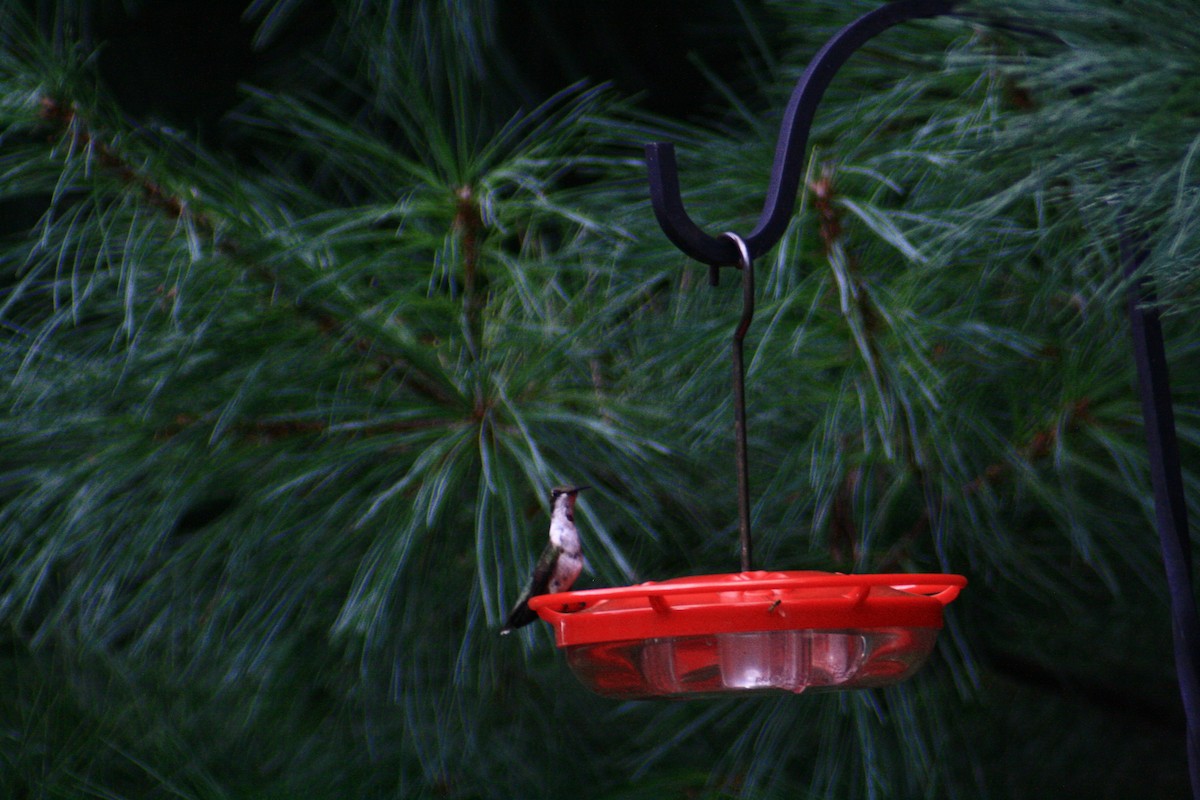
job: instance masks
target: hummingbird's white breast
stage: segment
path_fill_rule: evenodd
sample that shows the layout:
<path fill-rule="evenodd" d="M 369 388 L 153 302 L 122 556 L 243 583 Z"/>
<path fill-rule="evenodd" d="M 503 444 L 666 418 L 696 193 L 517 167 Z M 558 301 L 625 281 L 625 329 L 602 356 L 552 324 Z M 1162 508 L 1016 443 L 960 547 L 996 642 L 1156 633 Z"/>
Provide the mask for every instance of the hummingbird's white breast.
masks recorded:
<path fill-rule="evenodd" d="M 581 551 L 581 545 L 576 526 L 568 517 L 567 508 L 556 508 L 553 513 L 549 535 L 550 540 L 554 546 L 561 549 L 566 553 L 573 553 L 578 555 Z"/>
<path fill-rule="evenodd" d="M 550 593 L 565 591 L 571 587 L 582 571 L 583 563 L 580 538 L 572 517 L 574 498 L 563 496 L 553 509 L 549 536 L 551 543 L 558 551 L 558 555 L 550 582 Z"/>

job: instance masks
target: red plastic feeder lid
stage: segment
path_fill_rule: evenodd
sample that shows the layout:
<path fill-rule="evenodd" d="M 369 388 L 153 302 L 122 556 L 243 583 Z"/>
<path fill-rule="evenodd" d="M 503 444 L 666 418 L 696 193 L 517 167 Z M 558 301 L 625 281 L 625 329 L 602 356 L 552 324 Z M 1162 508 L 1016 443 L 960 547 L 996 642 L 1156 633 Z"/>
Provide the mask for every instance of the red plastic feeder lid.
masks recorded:
<path fill-rule="evenodd" d="M 813 571 L 766 572 L 756 571 L 679 578 L 630 586 L 559 593 L 531 598 L 529 606 L 554 627 L 558 647 L 646 639 L 763 631 L 910 628 L 941 629 L 944 609 L 968 582 L 963 576 L 950 574 L 842 574 Z"/>

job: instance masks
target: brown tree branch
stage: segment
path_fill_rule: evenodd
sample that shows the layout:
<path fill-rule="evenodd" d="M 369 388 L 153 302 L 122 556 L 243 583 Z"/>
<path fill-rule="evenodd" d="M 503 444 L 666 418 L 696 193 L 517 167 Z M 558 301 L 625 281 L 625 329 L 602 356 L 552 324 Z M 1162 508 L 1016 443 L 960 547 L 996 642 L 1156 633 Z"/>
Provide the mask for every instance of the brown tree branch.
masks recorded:
<path fill-rule="evenodd" d="M 74 141 L 90 149 L 99 165 L 126 186 L 138 191 L 150 206 L 177 220 L 184 220 L 211 239 L 218 252 L 238 260 L 260 279 L 274 287 L 280 284 L 277 273 L 257 263 L 246 263 L 245 250 L 234 240 L 224 236 L 217 241 L 215 224 L 209 216 L 196 210 L 180 197 L 171 193 L 150 175 L 131 164 L 114 145 L 96 136 L 74 105 L 45 95 L 40 101 L 39 117 L 53 127 L 57 137 L 74 136 Z M 454 399 L 432 381 L 423 378 L 403 357 L 379 352 L 378 343 L 357 334 L 351 325 L 325 310 L 295 303 L 298 312 L 314 320 L 321 333 L 340 338 L 361 354 L 371 353 L 384 373 L 403 374 L 404 383 L 424 396 L 450 404 Z M 469 283 L 473 284 L 474 264 L 478 257 L 477 228 L 467 223 L 464 244 L 471 266 Z M 171 290 L 161 287 L 163 297 L 170 296 Z M 467 204 L 473 211 L 478 220 L 477 205 Z"/>

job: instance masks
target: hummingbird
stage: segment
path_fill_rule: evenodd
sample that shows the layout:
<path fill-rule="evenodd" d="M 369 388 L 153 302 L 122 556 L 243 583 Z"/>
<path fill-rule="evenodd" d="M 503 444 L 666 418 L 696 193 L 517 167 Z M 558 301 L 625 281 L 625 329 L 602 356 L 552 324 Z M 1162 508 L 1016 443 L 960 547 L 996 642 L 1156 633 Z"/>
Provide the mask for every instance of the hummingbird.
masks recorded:
<path fill-rule="evenodd" d="M 580 540 L 574 520 L 573 512 L 578 493 L 589 487 L 585 486 L 554 487 L 551 492 L 551 520 L 549 532 L 549 541 L 536 564 L 532 577 L 511 611 L 500 632 L 502 636 L 535 620 L 538 616 L 528 605 L 530 598 L 539 595 L 568 591 L 582 571 L 583 559 Z"/>

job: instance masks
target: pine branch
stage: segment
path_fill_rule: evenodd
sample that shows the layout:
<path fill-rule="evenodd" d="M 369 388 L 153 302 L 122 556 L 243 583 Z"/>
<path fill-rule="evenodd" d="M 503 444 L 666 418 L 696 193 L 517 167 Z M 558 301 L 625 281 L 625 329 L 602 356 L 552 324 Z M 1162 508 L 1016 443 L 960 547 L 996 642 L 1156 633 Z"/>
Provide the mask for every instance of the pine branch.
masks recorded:
<path fill-rule="evenodd" d="M 70 146 L 82 148 L 95 158 L 99 165 L 126 186 L 140 191 L 147 204 L 174 219 L 188 222 L 211 238 L 215 232 L 214 226 L 208 217 L 190 207 L 180 196 L 172 194 L 148 175 L 138 170 L 122 157 L 113 145 L 96 137 L 87 122 L 81 117 L 75 104 L 45 96 L 40 99 L 40 118 L 51 125 L 57 138 L 69 140 Z M 219 247 L 228 248 L 231 253 L 237 249 L 228 243 L 219 243 Z"/>
<path fill-rule="evenodd" d="M 149 206 L 163 213 L 167 218 L 185 223 L 210 240 L 218 252 L 239 262 L 261 281 L 269 285 L 273 293 L 282 282 L 279 271 L 270 269 L 247 256 L 251 250 L 230 236 L 220 236 L 211 215 L 198 210 L 178 193 L 171 193 L 152 175 L 136 167 L 119 150 L 116 145 L 97 136 L 75 104 L 44 97 L 41 101 L 40 118 L 53 126 L 55 136 L 94 155 L 100 166 L 126 187 L 138 191 Z M 401 376 L 405 384 L 427 397 L 445 403 L 451 402 L 453 396 L 418 370 L 403 356 L 387 353 L 380 341 L 357 333 L 355 323 L 341 319 L 326 309 L 306 303 L 296 303 L 294 307 L 303 315 L 317 322 L 319 330 L 335 338 L 350 341 L 353 349 L 362 354 L 371 354 L 383 374 Z M 467 237 L 473 242 L 475 233 Z"/>
<path fill-rule="evenodd" d="M 878 396 L 880 409 L 885 416 L 898 415 L 895 430 L 897 454 L 920 492 L 923 502 L 922 515 L 914 525 L 914 531 L 930 524 L 938 506 L 926 466 L 921 463 L 920 448 L 915 438 L 917 426 L 906 403 L 894 400 L 900 390 L 890 380 L 891 370 L 884 367 L 886 357 L 880 339 L 886 333 L 884 317 L 877 308 L 845 230 L 834 180 L 834 168 L 827 163 L 820 177 L 808 184 L 818 220 L 820 237 L 824 255 L 838 279 L 842 313 L 855 337 Z M 862 476 L 859 468 L 851 468 L 834 497 L 831 522 L 831 554 L 838 562 L 847 554 L 854 556 L 852 563 L 858 564 L 860 544 L 853 515 L 852 499 L 857 495 Z"/>
<path fill-rule="evenodd" d="M 461 237 L 462 247 L 463 303 L 466 320 L 467 348 L 476 359 L 480 356 L 479 349 L 482 345 L 482 317 L 485 303 L 484 296 L 486 285 L 480 274 L 480 239 L 483 233 L 484 225 L 478 204 L 470 185 L 458 188 L 456 210 L 452 227 Z"/>

